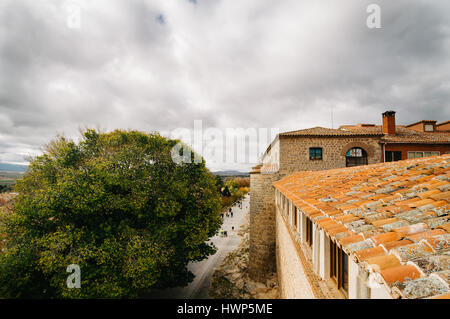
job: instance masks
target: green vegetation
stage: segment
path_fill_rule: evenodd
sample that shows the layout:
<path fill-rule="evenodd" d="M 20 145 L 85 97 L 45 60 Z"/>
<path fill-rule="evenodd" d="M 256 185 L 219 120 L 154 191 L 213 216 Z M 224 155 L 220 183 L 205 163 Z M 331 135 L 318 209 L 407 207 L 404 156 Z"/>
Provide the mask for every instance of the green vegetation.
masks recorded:
<path fill-rule="evenodd" d="M 222 178 L 216 175 L 216 188 L 220 191 L 221 195 L 222 203 L 222 208 L 230 207 L 236 202 L 243 198 L 249 191 L 250 183 L 250 179 L 247 177 L 230 177 Z"/>
<path fill-rule="evenodd" d="M 216 189 L 214 176 L 206 169 L 204 161 L 199 164 L 177 164 L 172 161 L 170 151 L 177 141 L 164 138 L 157 134 L 148 134 L 132 131 L 115 131 L 111 133 L 99 133 L 94 130 L 86 130 L 79 143 L 59 137 L 50 143 L 45 153 L 32 161 L 24 177 L 18 181 L 15 190 L 19 193 L 14 204 L 14 210 L 3 218 L 0 231 L 7 236 L 6 249 L 0 255 L 0 298 L 134 298 L 153 289 L 187 285 L 194 277 L 187 269 L 188 262 L 201 260 L 215 252 L 215 247 L 206 243 L 209 238 L 216 234 L 221 225 L 220 210 L 220 197 Z M 66 283 L 67 276 L 66 267 L 72 263 L 81 267 L 81 289 L 68 289 Z"/>
<path fill-rule="evenodd" d="M 0 171 L 0 193 L 12 192 L 17 180 L 21 178 L 24 174 L 20 172 L 6 172 Z"/>

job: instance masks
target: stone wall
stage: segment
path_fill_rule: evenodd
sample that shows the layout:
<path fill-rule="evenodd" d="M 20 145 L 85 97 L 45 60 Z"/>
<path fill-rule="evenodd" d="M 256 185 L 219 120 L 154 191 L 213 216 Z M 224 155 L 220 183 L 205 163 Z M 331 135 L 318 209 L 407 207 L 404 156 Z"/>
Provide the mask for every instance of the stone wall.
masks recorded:
<path fill-rule="evenodd" d="M 250 246 L 249 269 L 249 275 L 251 279 L 262 282 L 267 280 L 268 276 L 276 270 L 275 245 L 275 202 L 273 182 L 281 178 L 276 174 L 270 174 L 252 173 L 250 179 L 251 194 L 250 199 Z"/>
<path fill-rule="evenodd" d="M 346 167 L 345 153 L 352 147 L 362 147 L 368 154 L 368 164 L 379 163 L 381 159 L 381 148 L 378 138 L 342 137 L 281 137 L 279 144 L 279 165 L 280 169 L 277 173 L 269 174 L 260 173 L 258 169 L 251 173 L 250 181 L 251 185 L 250 208 L 250 246 L 249 275 L 253 280 L 263 282 L 276 270 L 276 226 L 275 201 L 273 183 L 287 175 L 301 170 L 321 170 Z M 323 147 L 323 160 L 313 160 L 309 159 L 309 147 Z"/>
<path fill-rule="evenodd" d="M 368 154 L 368 164 L 380 163 L 382 156 L 382 150 L 379 142 L 379 138 L 363 137 L 285 137 L 281 137 L 280 144 L 280 172 L 286 174 L 306 170 L 323 170 L 346 167 L 346 159 L 345 155 L 348 150 L 354 147 L 362 147 Z M 309 160 L 309 147 L 322 147 L 322 160 Z"/>

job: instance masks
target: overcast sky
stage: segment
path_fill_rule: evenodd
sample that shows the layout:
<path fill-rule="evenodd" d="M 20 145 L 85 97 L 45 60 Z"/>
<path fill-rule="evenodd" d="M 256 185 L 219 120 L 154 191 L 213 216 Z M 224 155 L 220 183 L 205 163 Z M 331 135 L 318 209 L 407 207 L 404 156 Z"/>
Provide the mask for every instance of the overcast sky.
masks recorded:
<path fill-rule="evenodd" d="M 0 162 L 22 163 L 26 155 L 37 155 L 44 144 L 58 134 L 77 138 L 80 128 L 157 130 L 167 134 L 178 128 L 193 128 L 195 120 L 203 120 L 203 127 L 226 128 L 278 128 L 283 131 L 319 126 L 332 127 L 331 109 L 334 115 L 334 126 L 357 123 L 381 123 L 381 112 L 390 109 L 397 111 L 397 123 L 405 124 L 427 119 L 442 121 L 450 120 L 450 0 L 397 0 L 393 1 L 335 0 L 90 0 L 0 0 Z M 377 3 L 381 9 L 381 28 L 367 28 L 367 5 Z M 211 169 L 249 169 L 251 163 L 209 163 Z M 80 9 L 80 28 L 77 27 L 76 4 Z"/>

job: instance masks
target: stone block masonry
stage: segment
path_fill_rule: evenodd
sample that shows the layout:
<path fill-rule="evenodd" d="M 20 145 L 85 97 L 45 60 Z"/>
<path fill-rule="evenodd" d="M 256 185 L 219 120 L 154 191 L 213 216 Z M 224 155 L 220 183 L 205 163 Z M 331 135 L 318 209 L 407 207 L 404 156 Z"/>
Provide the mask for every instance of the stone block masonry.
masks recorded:
<path fill-rule="evenodd" d="M 275 209 L 275 201 L 273 183 L 280 178 L 278 174 L 270 174 L 252 173 L 250 179 L 251 194 L 250 199 L 250 246 L 249 269 L 249 275 L 251 279 L 262 282 L 266 280 L 270 274 L 276 271 L 276 257 L 275 253 L 276 249 Z"/>

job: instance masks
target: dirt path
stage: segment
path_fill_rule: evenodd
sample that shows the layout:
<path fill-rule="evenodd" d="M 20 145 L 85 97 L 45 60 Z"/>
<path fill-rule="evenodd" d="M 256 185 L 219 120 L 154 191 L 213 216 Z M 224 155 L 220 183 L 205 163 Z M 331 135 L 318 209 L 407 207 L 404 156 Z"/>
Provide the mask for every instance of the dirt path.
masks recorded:
<path fill-rule="evenodd" d="M 192 299 L 209 299 L 208 291 L 211 279 L 215 269 L 217 267 L 221 264 L 227 253 L 237 248 L 241 239 L 237 234 L 238 230 L 245 221 L 245 217 L 249 211 L 249 196 L 246 196 L 242 202 L 242 210 L 236 204 L 232 209 L 233 213 L 233 217 L 224 217 L 224 222 L 221 229 L 229 232 L 227 237 L 214 236 L 211 240 L 218 249 L 216 253 L 208 258 L 200 262 L 193 262 L 188 265 L 188 269 L 194 273 L 195 279 L 187 287 L 181 288 L 175 288 L 160 290 L 151 294 L 150 298 Z M 231 229 L 234 225 L 234 231 Z"/>

